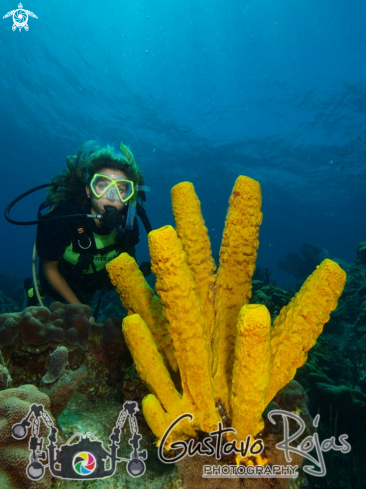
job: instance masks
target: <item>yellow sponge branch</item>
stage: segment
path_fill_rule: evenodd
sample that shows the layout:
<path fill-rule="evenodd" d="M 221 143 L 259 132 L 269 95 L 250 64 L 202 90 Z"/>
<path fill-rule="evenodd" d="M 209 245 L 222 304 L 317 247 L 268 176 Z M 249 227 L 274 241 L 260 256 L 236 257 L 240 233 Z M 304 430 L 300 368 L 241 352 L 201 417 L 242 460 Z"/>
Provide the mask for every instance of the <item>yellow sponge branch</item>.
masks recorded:
<path fill-rule="evenodd" d="M 145 419 L 151 429 L 157 438 L 160 439 L 162 438 L 167 427 L 170 423 L 170 419 L 169 415 L 165 412 L 156 396 L 152 394 L 149 394 L 143 398 L 142 403 L 142 408 Z"/>
<path fill-rule="evenodd" d="M 162 313 L 160 299 L 147 283 L 135 260 L 128 253 L 123 253 L 116 258 L 108 263 L 106 267 L 112 282 L 120 296 L 123 307 L 131 313 L 135 313 L 143 317 L 149 328 L 166 365 L 167 365 L 173 373 L 178 371 L 178 366 L 175 357 L 171 338 L 168 333 L 167 328 L 167 321 Z"/>
<path fill-rule="evenodd" d="M 192 405 L 201 406 L 196 415 L 203 430 L 210 431 L 213 425 L 217 425 L 219 418 L 214 401 L 210 366 L 211 362 L 211 354 L 210 343 L 207 333 L 206 321 L 203 311 L 202 304 L 196 292 L 195 282 L 186 261 L 186 256 L 175 230 L 170 226 L 166 226 L 160 229 L 151 231 L 148 236 L 149 246 L 152 264 L 152 269 L 156 275 L 156 290 L 161 299 L 163 312 L 168 321 L 168 330 L 172 339 L 180 372 L 184 394 Z"/>
<path fill-rule="evenodd" d="M 195 429 L 199 429 L 199 417 L 196 406 L 189 403 L 183 397 L 175 388 L 174 384 L 166 368 L 149 329 L 145 323 L 137 313 L 126 317 L 123 321 L 123 332 L 126 342 L 132 355 L 138 372 L 141 378 L 147 386 L 152 394 L 145 397 L 143 403 L 143 409 L 144 415 L 152 430 L 158 438 L 162 437 L 168 425 L 182 414 L 186 412 L 196 413 L 194 422 L 191 426 L 188 422 L 182 422 L 167 440 L 168 445 L 174 440 L 174 436 L 178 438 L 187 438 L 195 435 Z"/>
<path fill-rule="evenodd" d="M 172 202 L 172 206 L 176 227 L 177 234 L 181 242 L 186 255 L 187 263 L 191 271 L 196 285 L 198 297 L 201 299 L 206 320 L 206 325 L 209 329 L 208 336 L 211 337 L 214 324 L 214 305 L 213 303 L 214 293 L 215 271 L 216 267 L 211 252 L 211 246 L 208 234 L 201 212 L 201 206 L 193 186 L 191 182 L 183 182 L 174 186 L 171 191 Z"/>
<path fill-rule="evenodd" d="M 221 397 L 226 406 L 229 406 L 230 391 L 236 333 L 236 322 L 240 308 L 249 301 L 251 294 L 251 280 L 254 272 L 258 246 L 259 227 L 262 221 L 261 204 L 261 193 L 259 183 L 252 179 L 241 175 L 236 181 L 229 202 L 229 209 L 227 215 L 220 252 L 220 264 L 215 285 L 215 323 L 212 349 L 213 361 L 214 388 L 216 397 Z"/>
<path fill-rule="evenodd" d="M 163 436 L 167 430 L 167 427 L 181 415 L 187 412 L 184 407 L 184 402 L 181 403 L 179 414 L 173 415 L 174 411 L 170 411 L 169 413 L 165 413 L 158 399 L 154 395 L 149 394 L 142 400 L 142 408 L 144 416 L 146 420 L 153 432 L 158 438 L 158 445 L 159 445 Z M 169 434 L 166 438 L 165 448 L 169 450 L 171 442 L 178 440 L 184 440 L 196 436 L 196 430 L 201 428 L 199 426 L 195 421 L 191 425 L 186 418 L 178 424 Z"/>
<path fill-rule="evenodd" d="M 337 302 L 343 290 L 346 280 L 346 274 L 340 266 L 331 260 L 325 259 L 308 278 L 299 291 L 289 304 L 283 308 L 273 324 L 271 336 L 271 373 L 267 396 L 267 405 L 278 391 L 288 383 L 295 375 L 297 368 L 301 367 L 307 360 L 307 353 L 314 345 L 323 328 L 324 324 L 329 320 L 330 314 L 337 306 Z"/>
<path fill-rule="evenodd" d="M 261 416 L 267 404 L 266 397 L 270 373 L 270 339 L 271 319 L 267 308 L 263 305 L 251 305 L 242 306 L 239 314 L 237 326 L 237 334 L 235 346 L 235 355 L 231 396 L 230 401 L 232 416 L 232 423 L 237 431 L 236 440 L 246 440 L 247 435 L 253 437 L 263 428 L 264 424 Z"/>
<path fill-rule="evenodd" d="M 123 333 L 128 347 L 134 359 L 137 371 L 151 392 L 156 395 L 159 393 L 159 399 L 163 407 L 167 410 L 169 405 L 181 402 L 181 396 L 176 390 L 173 382 L 159 352 L 149 329 L 145 323 L 137 313 L 126 317 L 123 321 Z"/>

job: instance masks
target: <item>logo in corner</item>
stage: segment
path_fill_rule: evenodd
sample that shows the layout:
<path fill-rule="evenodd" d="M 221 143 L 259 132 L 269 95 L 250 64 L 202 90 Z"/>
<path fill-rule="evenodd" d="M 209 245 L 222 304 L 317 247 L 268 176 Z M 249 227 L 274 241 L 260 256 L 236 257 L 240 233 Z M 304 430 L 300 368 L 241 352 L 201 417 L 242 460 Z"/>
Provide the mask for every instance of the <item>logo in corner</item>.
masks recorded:
<path fill-rule="evenodd" d="M 58 446 L 57 435 L 58 431 L 51 417 L 42 405 L 31 404 L 28 413 L 21 421 L 12 427 L 12 436 L 20 441 L 27 436 L 29 427 L 32 435 L 29 440 L 29 449 L 31 453 L 26 471 L 28 478 L 34 481 L 41 480 L 47 467 L 53 476 L 63 479 L 76 480 L 92 480 L 109 478 L 115 474 L 118 463 L 122 461 L 127 462 L 126 470 L 129 475 L 135 478 L 140 477 L 145 473 L 146 467 L 144 461 L 147 457 L 147 450 L 140 450 L 139 447 L 142 436 L 139 432 L 136 414 L 138 406 L 136 401 L 125 401 L 118 417 L 116 424 L 109 437 L 111 443 L 108 447 L 109 451 L 104 448 L 103 443 L 96 438 L 92 433 L 88 432 L 85 436 L 81 433 L 75 433 L 65 444 Z M 133 448 L 129 458 L 122 458 L 117 455 L 121 438 L 121 432 L 128 418 L 132 438 L 127 441 Z M 48 438 L 49 444 L 44 448 L 44 437 L 40 437 L 41 420 L 49 430 Z M 80 438 L 77 442 L 70 443 L 76 438 Z"/>
<path fill-rule="evenodd" d="M 13 17 L 13 21 L 12 30 L 15 31 L 17 27 L 18 27 L 20 32 L 23 27 L 27 32 L 29 30 L 28 21 L 28 17 L 30 16 L 34 18 L 39 19 L 38 18 L 33 12 L 26 10 L 23 9 L 23 5 L 19 2 L 18 9 L 8 12 L 5 16 L 4 14 L 3 19 L 7 18 L 11 16 Z"/>

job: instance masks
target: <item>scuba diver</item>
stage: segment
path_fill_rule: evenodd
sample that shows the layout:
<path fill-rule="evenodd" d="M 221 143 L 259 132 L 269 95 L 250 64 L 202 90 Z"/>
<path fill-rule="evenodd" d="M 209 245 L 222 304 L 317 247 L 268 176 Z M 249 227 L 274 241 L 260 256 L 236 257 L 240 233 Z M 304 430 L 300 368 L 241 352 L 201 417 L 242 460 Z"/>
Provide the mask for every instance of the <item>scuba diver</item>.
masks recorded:
<path fill-rule="evenodd" d="M 139 241 L 139 227 L 135 214 L 139 215 L 147 232 L 151 231 L 151 226 L 141 202 L 145 200 L 145 191 L 150 189 L 145 186 L 143 176 L 134 159 L 132 152 L 121 142 L 120 153 L 110 146 L 102 147 L 90 140 L 82 146 L 77 155 L 67 157 L 67 169 L 52 179 L 51 183 L 36 188 L 49 186 L 46 200 L 40 207 L 37 221 L 27 222 L 22 224 L 38 223 L 36 245 L 40 261 L 39 272 L 39 282 L 43 293 L 57 300 L 73 304 L 88 304 L 97 290 L 102 289 L 102 293 L 113 288 L 105 267 L 108 262 L 125 251 L 135 258 L 135 246 Z M 150 263 L 144 262 L 139 266 L 145 277 L 151 273 Z M 32 189 L 9 204 L 5 216 L 12 223 L 8 215 L 10 209 L 16 202 L 36 189 Z M 41 211 L 48 207 L 51 209 L 42 216 Z"/>

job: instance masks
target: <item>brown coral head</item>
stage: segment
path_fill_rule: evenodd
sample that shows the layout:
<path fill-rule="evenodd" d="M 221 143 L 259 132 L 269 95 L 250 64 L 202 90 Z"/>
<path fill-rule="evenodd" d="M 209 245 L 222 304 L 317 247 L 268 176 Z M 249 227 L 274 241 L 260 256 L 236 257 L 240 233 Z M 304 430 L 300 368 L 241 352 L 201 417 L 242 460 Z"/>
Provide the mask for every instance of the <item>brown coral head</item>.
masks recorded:
<path fill-rule="evenodd" d="M 89 328 L 89 319 L 91 315 L 91 310 L 89 306 L 81 304 L 71 304 L 66 307 L 64 319 L 65 329 L 68 329 L 72 327 L 76 329 L 81 333 L 86 332 Z"/>
<path fill-rule="evenodd" d="M 19 325 L 21 318 L 20 313 L 5 313 L 0 315 L 0 348 L 10 345 L 15 341 L 18 335 L 19 331 Z"/>
<path fill-rule="evenodd" d="M 80 304 L 74 305 L 67 305 L 66 307 L 64 319 L 65 329 L 65 338 L 68 343 L 73 345 L 77 345 L 86 350 L 87 345 L 87 341 L 88 333 L 90 326 L 89 319 L 91 315 L 91 310 L 89 306 Z"/>
<path fill-rule="evenodd" d="M 23 344 L 28 345 L 41 345 L 51 341 L 62 342 L 64 339 L 64 331 L 59 327 L 54 325 L 51 311 L 45 307 L 32 306 L 27 308 L 21 313 L 20 330 Z"/>

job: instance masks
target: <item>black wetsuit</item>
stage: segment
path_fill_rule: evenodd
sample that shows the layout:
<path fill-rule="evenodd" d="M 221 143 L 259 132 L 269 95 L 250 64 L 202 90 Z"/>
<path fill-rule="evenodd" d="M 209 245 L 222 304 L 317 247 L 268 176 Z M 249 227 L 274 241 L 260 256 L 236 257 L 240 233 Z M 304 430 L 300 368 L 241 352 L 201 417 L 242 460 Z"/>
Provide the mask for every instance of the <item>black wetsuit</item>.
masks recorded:
<path fill-rule="evenodd" d="M 64 300 L 50 285 L 42 273 L 42 260 L 59 261 L 58 269 L 81 302 L 88 303 L 96 290 L 104 288 L 109 291 L 113 286 L 110 281 L 105 265 L 116 256 L 123 252 L 127 252 L 134 257 L 134 247 L 139 241 L 139 229 L 137 220 L 135 217 L 133 230 L 124 231 L 123 226 L 114 231 L 103 227 L 99 228 L 92 219 L 84 217 L 39 223 L 37 234 L 37 250 L 41 261 L 39 274 L 41 286 L 46 294 L 58 300 Z M 91 213 L 91 209 L 83 207 L 79 204 L 70 202 L 60 202 L 55 209 L 48 213 L 45 218 L 67 215 Z M 124 219 L 127 214 L 127 205 L 121 212 Z M 83 229 L 82 236 L 79 229 Z"/>

